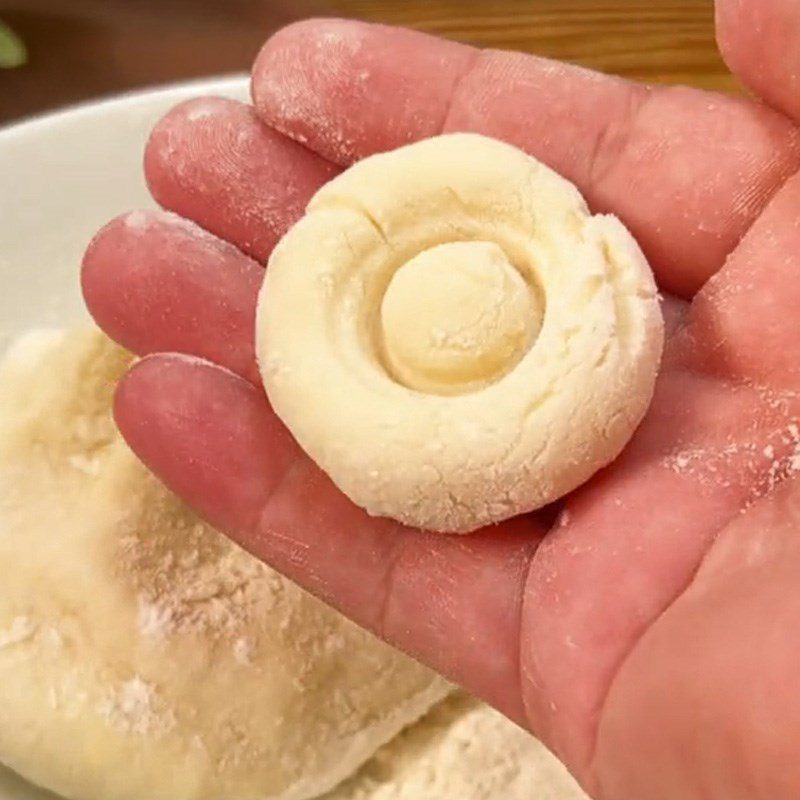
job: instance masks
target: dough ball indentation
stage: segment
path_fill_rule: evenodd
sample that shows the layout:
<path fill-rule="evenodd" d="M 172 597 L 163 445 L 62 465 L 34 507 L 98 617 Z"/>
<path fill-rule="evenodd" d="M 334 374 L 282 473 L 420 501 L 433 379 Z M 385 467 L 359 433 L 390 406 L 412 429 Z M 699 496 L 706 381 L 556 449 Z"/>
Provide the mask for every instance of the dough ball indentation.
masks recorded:
<path fill-rule="evenodd" d="M 383 298 L 381 318 L 382 340 L 387 369 L 403 385 L 419 391 L 447 395 L 479 389 L 514 367 L 540 330 L 543 313 L 539 300 L 498 244 L 484 241 L 461 241 L 438 245 L 422 252 L 400 267 L 393 277 Z"/>

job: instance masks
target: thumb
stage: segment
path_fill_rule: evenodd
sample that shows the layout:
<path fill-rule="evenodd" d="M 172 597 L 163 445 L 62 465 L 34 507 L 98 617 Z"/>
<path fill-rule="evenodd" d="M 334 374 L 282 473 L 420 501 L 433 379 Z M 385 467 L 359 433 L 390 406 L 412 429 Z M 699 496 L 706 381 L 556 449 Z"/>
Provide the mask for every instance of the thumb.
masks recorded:
<path fill-rule="evenodd" d="M 800 480 L 787 483 L 729 524 L 719 535 L 689 588 L 642 638 L 613 682 L 599 731 L 594 766 L 599 798 L 646 798 L 654 800 L 794 800 L 800 796 L 800 765 L 795 746 L 800 737 L 800 694 L 795 690 L 800 643 L 797 621 L 800 611 L 800 537 Z"/>
<path fill-rule="evenodd" d="M 796 120 L 800 120 L 800 5 L 794 0 L 716 0 L 717 39 L 722 54 L 732 71 L 751 89 L 768 103 Z"/>

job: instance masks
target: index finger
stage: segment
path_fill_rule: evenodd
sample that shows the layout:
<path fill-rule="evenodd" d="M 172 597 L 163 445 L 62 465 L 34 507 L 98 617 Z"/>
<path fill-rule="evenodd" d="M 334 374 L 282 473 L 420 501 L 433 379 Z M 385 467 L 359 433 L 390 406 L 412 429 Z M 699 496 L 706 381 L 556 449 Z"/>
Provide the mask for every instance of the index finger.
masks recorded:
<path fill-rule="evenodd" d="M 257 112 L 267 123 L 342 166 L 368 155 L 446 131 L 473 131 L 508 141 L 529 152 L 578 185 L 595 211 L 616 213 L 630 228 L 647 254 L 663 289 L 688 298 L 715 272 L 778 187 L 800 164 L 800 142 L 793 125 L 781 116 L 748 100 L 677 87 L 649 87 L 533 56 L 499 51 L 484 51 L 407 30 L 352 21 L 312 20 L 286 27 L 267 42 L 253 67 L 252 90 Z"/>

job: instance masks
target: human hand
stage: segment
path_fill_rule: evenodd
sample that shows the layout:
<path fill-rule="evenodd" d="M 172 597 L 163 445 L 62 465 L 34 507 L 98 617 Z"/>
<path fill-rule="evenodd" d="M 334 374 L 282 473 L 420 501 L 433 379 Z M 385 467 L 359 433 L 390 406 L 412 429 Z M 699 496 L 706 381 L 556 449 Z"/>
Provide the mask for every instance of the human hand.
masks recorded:
<path fill-rule="evenodd" d="M 153 196 L 176 215 L 140 211 L 114 221 L 98 234 L 86 254 L 82 281 L 88 306 L 107 334 L 139 354 L 153 354 L 135 367 L 119 388 L 115 415 L 133 449 L 168 485 L 235 540 L 357 621 L 483 697 L 545 740 L 601 800 L 793 799 L 800 796 L 800 701 L 793 684 L 800 653 L 800 544 L 800 421 L 800 330 L 792 318 L 800 303 L 800 177 L 800 134 L 791 119 L 800 119 L 800 7 L 791 0 L 719 0 L 718 25 L 723 50 L 738 75 L 772 105 L 681 88 L 650 88 L 521 54 L 485 52 L 407 31 L 353 22 L 312 20 L 283 30 L 267 43 L 253 70 L 254 108 L 218 98 L 190 101 L 173 110 L 154 130 L 144 162 Z M 577 184 L 594 210 L 616 212 L 638 238 L 669 301 L 670 335 L 657 391 L 647 418 L 625 452 L 611 467 L 567 498 L 555 524 L 548 513 L 529 515 L 467 537 L 428 535 L 368 516 L 349 502 L 299 449 L 266 405 L 253 355 L 254 309 L 264 260 L 315 190 L 352 160 L 445 130 L 474 130 L 519 145 Z"/>

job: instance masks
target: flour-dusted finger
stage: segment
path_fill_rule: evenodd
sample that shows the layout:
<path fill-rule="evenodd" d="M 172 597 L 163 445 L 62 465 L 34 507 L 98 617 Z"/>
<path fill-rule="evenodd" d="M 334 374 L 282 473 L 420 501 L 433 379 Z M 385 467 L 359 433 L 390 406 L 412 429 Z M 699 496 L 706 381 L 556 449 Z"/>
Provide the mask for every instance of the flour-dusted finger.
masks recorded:
<path fill-rule="evenodd" d="M 249 106 L 232 100 L 211 97 L 188 101 L 177 106 L 160 121 L 151 134 L 145 153 L 145 171 L 152 194 L 162 206 L 196 222 L 207 230 L 233 243 L 244 252 L 263 262 L 280 236 L 299 217 L 311 195 L 338 171 L 333 165 L 262 123 Z"/>
<path fill-rule="evenodd" d="M 468 537 L 442 537 L 413 530 L 384 519 L 373 519 L 348 500 L 299 448 L 254 386 L 214 365 L 175 355 L 155 355 L 141 361 L 124 379 L 116 396 L 115 417 L 127 442 L 149 468 L 196 510 L 250 551 L 359 623 L 482 697 L 524 725 L 526 716 L 520 700 L 518 649 L 521 592 L 530 559 L 546 530 L 546 520 L 525 516 Z"/>
<path fill-rule="evenodd" d="M 93 239 L 83 259 L 82 285 L 85 301 L 95 320 L 111 338 L 138 355 L 168 351 L 180 352 L 209 359 L 255 382 L 260 382 L 254 354 L 254 325 L 257 293 L 263 279 L 263 268 L 235 247 L 174 214 L 148 210 L 131 212 L 108 223 Z"/>
<path fill-rule="evenodd" d="M 724 267 L 704 288 L 692 304 L 689 316 L 690 325 L 685 334 L 695 354 L 695 364 L 708 371 L 791 393 L 800 391 L 800 329 L 797 323 L 797 311 L 800 306 L 800 233 L 797 220 L 800 209 L 800 176 L 794 176 L 779 192 L 730 257 Z"/>
<path fill-rule="evenodd" d="M 800 121 L 800 5 L 794 0 L 716 0 L 717 39 L 723 56 L 731 68 L 745 84 L 775 108 Z"/>
<path fill-rule="evenodd" d="M 793 125 L 784 117 L 746 99 L 679 87 L 650 87 L 522 53 L 478 50 L 417 32 L 354 21 L 324 19 L 299 22 L 278 32 L 267 42 L 255 64 L 252 83 L 255 106 L 261 118 L 342 166 L 360 158 L 442 132 L 471 131 L 498 138 L 520 147 L 576 184 L 595 211 L 610 212 L 620 217 L 642 245 L 662 288 L 687 298 L 714 273 L 781 182 L 800 165 L 800 143 Z"/>

